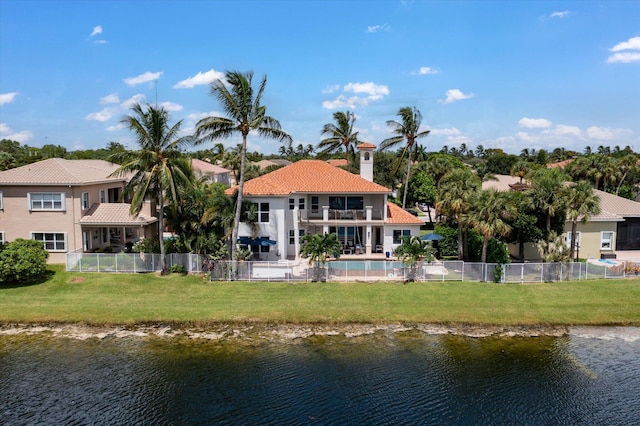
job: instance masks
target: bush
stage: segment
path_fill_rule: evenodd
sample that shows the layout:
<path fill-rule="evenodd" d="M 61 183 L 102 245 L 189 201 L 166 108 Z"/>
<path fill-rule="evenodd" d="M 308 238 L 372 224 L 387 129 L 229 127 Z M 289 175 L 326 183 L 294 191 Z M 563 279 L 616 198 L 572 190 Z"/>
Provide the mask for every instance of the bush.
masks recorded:
<path fill-rule="evenodd" d="M 21 239 L 17 239 L 12 242 L 0 247 L 0 283 L 29 282 L 35 281 L 45 275 L 47 268 L 47 261 L 49 254 L 44 248 L 42 242 L 31 240 Z"/>
<path fill-rule="evenodd" d="M 170 271 L 172 273 L 186 274 L 187 272 L 186 268 L 184 266 L 177 264 L 175 264 L 171 266 Z"/>

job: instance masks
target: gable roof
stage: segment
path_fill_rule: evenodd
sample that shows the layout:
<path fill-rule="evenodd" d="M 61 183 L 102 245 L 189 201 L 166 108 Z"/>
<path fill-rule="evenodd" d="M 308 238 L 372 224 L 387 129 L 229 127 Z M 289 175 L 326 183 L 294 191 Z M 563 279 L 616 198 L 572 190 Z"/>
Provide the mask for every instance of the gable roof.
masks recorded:
<path fill-rule="evenodd" d="M 424 224 L 424 221 L 413 215 L 408 212 L 395 204 L 388 202 L 387 205 L 387 219 L 385 223 L 390 224 L 395 224 L 420 225 Z"/>
<path fill-rule="evenodd" d="M 220 174 L 229 173 L 230 170 L 220 166 L 213 164 L 209 162 L 193 158 L 191 161 L 192 169 L 197 172 L 211 174 Z"/>
<path fill-rule="evenodd" d="M 600 206 L 601 210 L 600 214 L 592 216 L 589 220 L 593 221 L 620 221 L 627 217 L 640 217 L 640 203 L 635 201 L 631 200 L 602 191 L 598 190 L 594 190 L 594 194 L 598 196 L 600 200 Z"/>
<path fill-rule="evenodd" d="M 600 198 L 600 214 L 591 216 L 589 221 L 623 221 L 625 217 L 640 217 L 640 203 L 635 201 L 631 200 L 602 191 L 594 189 L 594 194 Z M 482 183 L 482 188 L 485 189 L 493 188 L 500 191 L 508 191 L 513 189 L 513 185 L 519 183 L 519 178 L 506 175 L 494 175 L 498 179 L 494 181 L 486 181 Z"/>
<path fill-rule="evenodd" d="M 354 193 L 361 194 L 365 193 L 384 194 L 390 194 L 391 190 L 340 168 L 335 167 L 321 160 L 302 160 L 248 181 L 244 183 L 243 195 L 256 196 L 282 196 L 294 193 Z M 237 187 L 227 189 L 226 194 L 232 194 L 236 191 Z"/>
<path fill-rule="evenodd" d="M 127 181 L 129 177 L 108 177 L 121 166 L 104 160 L 70 160 L 58 158 L 51 158 L 45 160 L 0 172 L 0 184 L 5 185 L 83 185 L 107 182 L 118 182 Z"/>

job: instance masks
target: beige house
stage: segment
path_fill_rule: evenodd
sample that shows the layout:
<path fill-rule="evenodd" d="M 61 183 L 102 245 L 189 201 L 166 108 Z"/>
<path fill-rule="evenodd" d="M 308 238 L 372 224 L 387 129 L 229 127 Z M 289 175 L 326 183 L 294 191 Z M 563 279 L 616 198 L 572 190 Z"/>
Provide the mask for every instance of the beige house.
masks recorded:
<path fill-rule="evenodd" d="M 221 183 L 227 186 L 230 186 L 230 173 L 231 171 L 223 167 L 213 164 L 209 162 L 197 159 L 191 159 L 191 165 L 195 175 L 200 178 L 204 178 L 211 183 Z"/>
<path fill-rule="evenodd" d="M 157 236 L 157 219 L 152 213 L 154 206 L 147 202 L 139 216 L 133 218 L 129 213 L 130 204 L 120 202 L 127 177 L 109 177 L 119 166 L 103 160 L 69 160 L 54 158 L 0 172 L 0 241 L 9 242 L 19 238 L 42 241 L 45 247 L 50 252 L 49 263 L 64 263 L 66 253 L 76 251 L 90 252 L 109 246 L 116 252 L 143 237 L 150 238 Z"/>
<path fill-rule="evenodd" d="M 605 257 L 623 259 L 640 259 L 640 203 L 598 190 L 593 190 L 600 200 L 600 214 L 591 217 L 587 223 L 577 222 L 576 251 L 579 258 L 600 258 Z M 518 189 L 520 180 L 516 177 L 504 175 L 496 175 L 496 180 L 483 182 L 483 189 L 493 188 L 502 191 L 506 191 Z M 525 247 L 525 260 L 535 260 L 541 257 L 535 244 L 529 242 Z M 565 241 L 570 245 L 572 224 L 568 220 L 565 225 Z M 517 247 L 513 244 L 510 248 L 512 255 L 517 255 Z"/>

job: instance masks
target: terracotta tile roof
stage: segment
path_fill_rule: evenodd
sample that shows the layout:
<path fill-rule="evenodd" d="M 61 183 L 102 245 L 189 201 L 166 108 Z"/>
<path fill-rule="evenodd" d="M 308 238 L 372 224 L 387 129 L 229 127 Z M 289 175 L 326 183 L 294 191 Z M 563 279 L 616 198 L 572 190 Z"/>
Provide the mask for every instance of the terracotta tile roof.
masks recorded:
<path fill-rule="evenodd" d="M 362 142 L 356 146 L 356 149 L 367 148 L 373 149 L 377 148 L 377 146 L 371 143 L 366 142 Z"/>
<path fill-rule="evenodd" d="M 230 172 L 231 171 L 225 168 L 202 160 L 196 159 L 191 160 L 192 169 L 197 172 L 203 173 L 214 174 L 221 174 Z"/>
<path fill-rule="evenodd" d="M 566 160 L 554 163 L 547 164 L 546 168 L 560 168 L 564 169 L 567 165 L 574 161 L 573 159 L 568 159 Z"/>
<path fill-rule="evenodd" d="M 413 225 L 417 224 L 420 225 L 424 224 L 424 221 L 413 215 L 408 212 L 395 204 L 388 202 L 387 205 L 387 218 L 386 223 L 391 224 L 404 224 Z"/>
<path fill-rule="evenodd" d="M 348 165 L 348 161 L 345 159 L 330 159 L 326 161 L 326 162 L 336 167 L 345 167 Z"/>
<path fill-rule="evenodd" d="M 124 203 L 99 203 L 92 206 L 86 214 L 77 222 L 83 225 L 121 225 L 126 226 L 135 225 L 139 226 L 146 225 L 157 222 L 158 218 L 140 214 L 136 217 L 130 216 L 130 204 Z"/>
<path fill-rule="evenodd" d="M 252 163 L 258 166 L 261 170 L 273 165 L 284 166 L 292 164 L 291 161 L 284 159 L 274 159 L 266 160 L 268 159 L 264 159 L 254 163 Z"/>
<path fill-rule="evenodd" d="M 128 177 L 107 177 L 112 173 L 119 168 L 119 165 L 102 160 L 71 160 L 56 158 L 52 158 L 0 172 L 0 184 L 7 185 L 81 185 L 92 184 L 111 181 L 127 181 Z"/>
<path fill-rule="evenodd" d="M 244 195 L 257 196 L 282 196 L 294 193 L 357 193 L 362 194 L 367 193 L 390 194 L 391 190 L 340 168 L 335 167 L 323 161 L 317 160 L 302 160 L 248 181 L 244 185 Z M 238 188 L 234 187 L 227 190 L 227 194 L 233 194 Z"/>

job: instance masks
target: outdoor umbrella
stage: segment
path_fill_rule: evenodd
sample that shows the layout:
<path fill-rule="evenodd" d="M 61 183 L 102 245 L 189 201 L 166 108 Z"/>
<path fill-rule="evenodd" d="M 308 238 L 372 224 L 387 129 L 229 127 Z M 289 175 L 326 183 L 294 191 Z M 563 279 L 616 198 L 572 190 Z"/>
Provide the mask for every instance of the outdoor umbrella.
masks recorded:
<path fill-rule="evenodd" d="M 421 237 L 422 240 L 431 241 L 438 241 L 443 239 L 446 238 L 438 234 L 432 233 L 429 234 L 426 234 Z"/>

